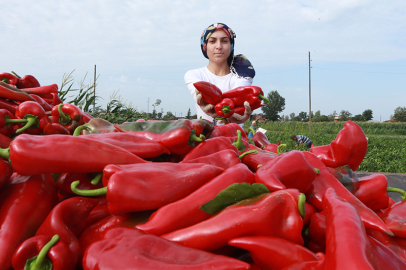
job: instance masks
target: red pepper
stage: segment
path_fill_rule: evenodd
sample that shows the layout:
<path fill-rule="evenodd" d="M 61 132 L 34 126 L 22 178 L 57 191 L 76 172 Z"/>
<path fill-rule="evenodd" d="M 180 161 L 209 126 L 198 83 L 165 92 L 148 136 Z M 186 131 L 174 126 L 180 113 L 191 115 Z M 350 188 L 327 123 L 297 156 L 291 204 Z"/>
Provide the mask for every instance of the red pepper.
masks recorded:
<path fill-rule="evenodd" d="M 18 82 L 18 77 L 12 74 L 8 73 L 0 73 L 0 81 L 1 81 L 13 86 L 17 86 L 16 85 Z"/>
<path fill-rule="evenodd" d="M 309 150 L 320 159 L 321 159 L 326 166 L 334 168 L 340 167 L 345 165 L 349 165 L 353 171 L 357 171 L 356 170 L 362 162 L 364 158 L 367 151 L 367 140 L 365 135 L 363 131 L 360 126 L 350 120 L 345 122 L 344 127 L 337 135 L 337 137 L 328 145 L 326 145 L 313 147 Z"/>
<path fill-rule="evenodd" d="M 170 154 L 169 150 L 167 149 L 160 143 L 155 141 L 136 134 L 137 133 L 127 133 L 115 132 L 113 133 L 109 133 L 93 134 L 85 135 L 85 139 L 86 138 L 103 142 L 111 144 L 122 148 L 142 158 L 151 158 L 159 156 L 163 154 Z"/>
<path fill-rule="evenodd" d="M 50 119 L 44 110 L 37 102 L 31 101 L 27 101 L 20 104 L 16 110 L 15 117 L 19 119 L 27 119 L 27 123 L 21 128 L 16 131 L 16 133 L 20 133 L 24 131 L 25 133 L 38 135 L 41 134 L 43 130 L 46 125 L 51 123 Z"/>
<path fill-rule="evenodd" d="M 380 269 L 377 258 L 375 256 L 373 248 L 369 242 L 362 222 L 356 210 L 353 206 L 336 195 L 333 189 L 329 187 L 323 197 L 323 204 L 326 217 L 326 226 L 327 230 L 326 237 L 326 248 L 325 269 Z"/>
<path fill-rule="evenodd" d="M 269 151 L 275 153 L 277 153 L 278 149 L 281 144 L 279 140 L 277 144 L 273 144 L 271 143 L 266 146 L 263 150 Z"/>
<path fill-rule="evenodd" d="M 0 239 L 0 269 L 11 269 L 12 257 L 14 252 L 22 242 L 31 237 L 33 237 L 38 229 L 58 200 L 55 184 L 53 179 L 48 175 L 21 176 L 15 173 L 4 186 L 0 190 L 0 223 L 1 228 Z"/>
<path fill-rule="evenodd" d="M 311 261 L 299 263 L 289 266 L 281 270 L 323 270 L 326 268 L 324 267 L 325 261 L 325 257 L 324 253 L 318 252 L 316 254 L 319 259 L 318 261 Z"/>
<path fill-rule="evenodd" d="M 183 159 L 184 162 L 205 156 L 211 155 L 223 150 L 229 149 L 233 150 L 236 154 L 236 156 L 239 152 L 236 146 L 232 144 L 228 138 L 222 137 L 215 137 L 206 140 L 200 143 L 187 154 Z"/>
<path fill-rule="evenodd" d="M 382 219 L 395 236 L 406 238 L 406 226 L 405 222 L 406 218 L 406 201 L 403 196 L 402 201 L 396 203 L 388 208 L 381 216 Z"/>
<path fill-rule="evenodd" d="M 10 178 L 13 172 L 12 168 L 11 167 L 8 162 L 2 159 L 0 159 L 0 189 Z"/>
<path fill-rule="evenodd" d="M 236 108 L 237 107 L 244 107 L 244 103 L 245 101 L 249 102 L 250 106 L 255 107 L 261 105 L 261 100 L 266 100 L 268 104 L 270 104 L 269 100 L 265 97 L 263 92 L 261 88 L 256 86 L 241 86 L 228 91 L 222 94 L 223 98 L 230 98 L 233 102 Z"/>
<path fill-rule="evenodd" d="M 30 75 L 26 75 L 22 78 L 16 74 L 16 73 L 12 71 L 11 73 L 12 73 L 17 77 L 19 78 L 17 83 L 16 86 L 20 89 L 26 88 L 39 87 L 40 85 L 38 81 L 34 76 Z"/>
<path fill-rule="evenodd" d="M 8 148 L 10 145 L 12 141 L 12 139 L 7 136 L 4 135 L 0 133 L 0 148 Z"/>
<path fill-rule="evenodd" d="M 14 119 L 14 115 L 12 113 L 5 109 L 0 109 L 0 134 L 2 134 L 6 136 L 11 136 L 15 131 L 15 124 L 19 122 L 27 122 L 24 120 L 22 121 L 18 119 Z"/>
<path fill-rule="evenodd" d="M 382 231 L 392 235 L 389 229 L 385 224 L 372 210 L 367 207 L 362 203 L 341 184 L 330 172 L 327 168 L 322 161 L 313 154 L 307 151 L 301 152 L 304 154 L 308 162 L 314 167 L 319 169 L 319 173 L 316 177 L 312 184 L 310 189 L 306 193 L 306 197 L 309 203 L 310 203 L 318 209 L 321 210 L 323 209 L 323 205 L 322 200 L 324 194 L 328 188 L 333 188 L 337 195 L 345 200 L 351 204 L 356 209 L 364 223 L 365 227 L 369 229 L 374 229 Z"/>
<path fill-rule="evenodd" d="M 119 129 L 119 125 L 116 125 L 111 123 L 106 120 L 99 118 L 94 118 L 90 120 L 90 121 L 83 125 L 78 127 L 77 129 L 77 133 L 74 132 L 75 135 L 80 134 L 84 135 L 93 134 L 106 133 L 119 132 L 126 132 L 128 131 L 123 131 Z"/>
<path fill-rule="evenodd" d="M 28 94 L 33 94 L 37 95 L 41 97 L 49 97 L 49 94 L 54 93 L 54 94 L 58 94 L 58 85 L 56 84 L 50 84 L 52 85 L 41 86 L 29 88 L 21 88 L 23 92 L 27 93 Z"/>
<path fill-rule="evenodd" d="M 265 149 L 267 145 L 271 144 L 270 143 L 266 135 L 261 132 L 255 132 L 255 130 L 251 128 L 249 128 L 253 134 L 252 140 L 253 140 L 256 146 L 262 149 Z"/>
<path fill-rule="evenodd" d="M 80 250 L 80 244 L 78 238 L 77 238 L 84 228 L 86 218 L 94 207 L 98 204 L 99 200 L 91 198 L 73 197 L 61 202 L 55 206 L 37 231 L 36 236 L 42 235 L 51 236 L 58 234 L 61 242 L 64 242 L 69 248 L 71 257 L 70 258 L 76 266 Z"/>
<path fill-rule="evenodd" d="M 67 103 L 63 104 L 62 103 L 57 106 L 54 106 L 51 113 L 51 119 L 53 123 L 58 123 L 62 125 L 67 129 L 68 129 L 71 134 L 73 134 L 76 128 L 84 124 L 83 119 L 83 114 L 82 110 L 78 107 L 72 104 Z"/>
<path fill-rule="evenodd" d="M 5 83 L 0 81 L 0 97 L 6 99 L 8 99 L 14 101 L 35 101 L 35 99 L 30 96 L 26 93 Z"/>
<path fill-rule="evenodd" d="M 12 261 L 13 269 L 18 270 L 44 269 L 63 270 L 75 269 L 75 262 L 72 260 L 69 248 L 65 243 L 61 241 L 58 235 L 51 236 L 45 235 L 40 235 L 28 239 L 20 245 L 13 255 Z"/>
<path fill-rule="evenodd" d="M 45 111 L 51 111 L 52 109 L 52 107 L 43 99 L 39 96 L 35 94 L 30 94 L 30 96 L 34 98 L 37 103 L 41 105 Z"/>
<path fill-rule="evenodd" d="M 156 211 L 145 224 L 143 224 L 135 227 L 152 234 L 160 235 L 172 232 L 198 223 L 211 217 L 211 215 L 202 210 L 199 209 L 200 206 L 215 198 L 218 193 L 233 183 L 240 183 L 244 182 L 252 184 L 256 180 L 254 175 L 244 164 L 237 164 L 211 180 L 184 198 L 163 206 Z"/>
<path fill-rule="evenodd" d="M 241 115 L 244 115 L 245 111 L 246 110 L 244 106 L 235 106 L 234 111 L 234 113 Z M 260 104 L 259 105 L 255 105 L 251 106 L 250 105 L 251 111 L 253 111 L 261 107 L 265 106 L 267 105 Z"/>
<path fill-rule="evenodd" d="M 91 182 L 94 177 L 91 176 L 91 174 L 83 173 L 64 173 L 60 175 L 56 181 L 56 184 L 58 191 L 59 194 L 64 197 L 71 197 L 76 196 L 78 195 L 71 191 L 71 183 L 78 180 L 80 181 L 80 185 L 78 187 L 79 189 L 88 190 L 97 189 L 103 187 L 103 185 L 101 182 L 95 185 L 94 186 Z"/>
<path fill-rule="evenodd" d="M 121 227 L 108 230 L 102 240 L 92 243 L 87 249 L 83 258 L 83 264 L 84 270 L 97 269 L 197 269 L 222 269 L 226 270 L 243 269 L 250 269 L 249 264 L 236 259 L 218 255 L 182 246 L 153 235 L 148 234 L 140 230 L 133 228 L 125 228 Z"/>
<path fill-rule="evenodd" d="M 373 249 L 376 258 L 380 267 L 382 267 L 379 269 L 400 269 L 398 270 L 406 269 L 406 263 L 395 253 L 387 247 L 375 239 L 369 236 L 368 237 L 369 241 Z"/>
<path fill-rule="evenodd" d="M 325 250 L 326 242 L 326 224 L 324 212 L 314 213 L 310 218 L 309 231 L 310 239 L 316 243 L 324 247 Z"/>
<path fill-rule="evenodd" d="M 281 238 L 269 236 L 246 236 L 244 237 L 235 238 L 228 241 L 229 245 L 243 249 L 248 250 L 256 265 L 257 265 L 262 269 L 283 269 L 286 267 L 299 263 L 310 261 L 318 261 L 318 256 L 306 248 L 298 244 Z"/>
<path fill-rule="evenodd" d="M 384 245 L 390 249 L 396 254 L 404 261 L 406 262 L 406 239 L 400 237 L 394 236 L 390 236 L 386 234 L 379 231 L 373 230 L 367 230 L 367 234 Z"/>
<path fill-rule="evenodd" d="M 248 166 L 253 172 L 255 172 L 261 167 L 265 164 L 278 157 L 278 154 L 269 152 L 268 151 L 264 151 L 260 150 L 262 151 L 258 151 L 258 153 L 244 156 L 242 160 L 244 164 Z"/>
<path fill-rule="evenodd" d="M 205 102 L 210 104 L 215 105 L 221 101 L 222 99 L 222 91 L 215 85 L 208 82 L 202 81 L 200 81 L 193 84 L 197 90 L 201 93 L 202 97 Z"/>
<path fill-rule="evenodd" d="M 84 196 L 97 196 L 106 195 L 109 211 L 113 215 L 120 215 L 132 212 L 156 209 L 170 203 L 183 198 L 216 176 L 223 172 L 222 168 L 204 164 L 157 163 L 149 163 L 147 164 L 134 164 L 126 166 L 113 166 L 115 171 L 108 179 L 104 178 L 103 181 L 105 187 L 97 190 L 80 190 L 76 188 L 79 181 L 72 182 L 72 190 L 79 195 Z M 104 169 L 109 170 L 110 165 Z"/>
<path fill-rule="evenodd" d="M 216 114 L 220 117 L 227 118 L 231 117 L 234 113 L 234 104 L 232 100 L 227 98 L 225 98 L 215 105 L 215 110 Z"/>
<path fill-rule="evenodd" d="M 216 126 L 210 135 L 210 138 L 219 137 L 227 137 L 233 144 L 237 146 L 239 152 L 244 152 L 245 149 L 249 149 L 249 144 L 247 136 L 245 132 L 240 126 L 240 125 L 233 123 L 229 123 L 224 125 Z"/>
<path fill-rule="evenodd" d="M 54 107 L 54 106 L 58 106 L 60 104 L 64 102 L 62 101 L 57 93 L 49 93 L 51 94 L 46 94 L 43 98 L 46 102 Z"/>
<path fill-rule="evenodd" d="M 199 137 L 202 133 L 206 138 L 210 132 L 214 129 L 214 123 L 205 119 L 194 119 L 192 120 L 191 120 L 193 127 L 193 128 L 195 131 L 195 135 Z"/>
<path fill-rule="evenodd" d="M 43 135 L 50 135 L 57 134 L 66 135 L 70 135 L 70 134 L 69 130 L 64 127 L 63 125 L 56 123 L 48 123 L 44 128 L 42 132 Z"/>
<path fill-rule="evenodd" d="M 293 188 L 297 189 L 301 192 L 304 193 L 308 191 L 317 175 L 317 169 L 309 164 L 302 152 L 295 150 L 293 150 L 277 157 L 269 161 L 258 169 L 256 173 L 256 182 L 263 184 L 271 191 L 279 190 L 287 188 Z"/>
<path fill-rule="evenodd" d="M 85 136 L 79 137 L 60 135 L 37 136 L 33 135 L 23 134 L 16 137 L 11 144 L 9 149 L 0 149 L 0 156 L 10 159 L 13 167 L 15 171 L 23 175 L 32 175 L 48 173 L 79 173 L 102 172 L 105 166 L 111 164 L 119 164 L 150 163 L 117 146 L 84 138 Z"/>
<path fill-rule="evenodd" d="M 382 174 L 377 173 L 365 177 L 359 178 L 358 187 L 354 194 L 357 198 L 369 208 L 373 210 L 377 210 L 387 208 L 389 204 L 389 197 L 387 191 L 387 186 L 388 184 L 386 176 Z"/>
<path fill-rule="evenodd" d="M 161 237 L 186 246 L 209 251 L 225 246 L 230 239 L 243 236 L 276 236 L 303 245 L 303 240 L 301 234 L 303 222 L 298 210 L 298 204 L 296 199 L 290 194 L 290 190 L 284 190 L 271 193 L 265 193 L 250 199 L 246 199 L 228 207 L 206 220 L 186 228 L 162 235 Z"/>
<path fill-rule="evenodd" d="M 9 111 L 14 115 L 16 110 L 17 110 L 18 106 L 18 104 L 14 102 L 4 99 L 0 98 L 0 109 L 5 109 Z"/>
<path fill-rule="evenodd" d="M 108 210 L 108 208 L 107 201 L 105 197 L 101 197 L 97 198 L 99 201 L 99 202 L 92 210 L 86 219 L 84 223 L 84 228 L 87 228 L 92 225 L 105 218 L 109 216 L 111 216 Z"/>
<path fill-rule="evenodd" d="M 91 119 L 95 118 L 93 116 L 88 113 L 84 112 L 83 113 L 83 119 L 85 123 L 88 123 Z"/>

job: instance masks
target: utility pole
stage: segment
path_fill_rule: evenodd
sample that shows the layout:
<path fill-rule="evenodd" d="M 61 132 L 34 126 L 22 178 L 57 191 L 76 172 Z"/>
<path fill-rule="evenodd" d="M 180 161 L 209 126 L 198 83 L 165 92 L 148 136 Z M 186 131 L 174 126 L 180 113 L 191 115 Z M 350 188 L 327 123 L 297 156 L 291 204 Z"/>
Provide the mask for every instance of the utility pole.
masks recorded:
<path fill-rule="evenodd" d="M 310 50 L 309 52 L 309 132 L 311 135 L 311 63 L 310 65 L 311 60 L 310 55 Z"/>
<path fill-rule="evenodd" d="M 96 91 L 96 64 L 94 67 L 94 93 L 93 108 L 93 113 L 95 113 L 95 107 L 96 93 L 95 95 Z"/>

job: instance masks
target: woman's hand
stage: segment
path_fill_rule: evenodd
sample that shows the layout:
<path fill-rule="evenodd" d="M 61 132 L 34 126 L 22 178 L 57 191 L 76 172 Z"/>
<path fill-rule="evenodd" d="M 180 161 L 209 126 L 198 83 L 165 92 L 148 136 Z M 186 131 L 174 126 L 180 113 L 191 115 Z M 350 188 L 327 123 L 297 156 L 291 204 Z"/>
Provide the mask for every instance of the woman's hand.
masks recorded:
<path fill-rule="evenodd" d="M 245 110 L 244 115 L 242 115 L 235 113 L 230 117 L 226 119 L 228 121 L 224 123 L 233 123 L 240 124 L 244 123 L 249 119 L 252 112 L 250 107 L 249 102 L 245 101 L 244 104 Z M 222 121 L 221 119 L 219 122 Z"/>
<path fill-rule="evenodd" d="M 218 116 L 215 111 L 214 106 L 216 106 L 205 102 L 201 94 L 197 89 L 196 91 L 196 101 L 197 103 L 203 111 L 206 114 L 213 118 L 215 118 Z"/>

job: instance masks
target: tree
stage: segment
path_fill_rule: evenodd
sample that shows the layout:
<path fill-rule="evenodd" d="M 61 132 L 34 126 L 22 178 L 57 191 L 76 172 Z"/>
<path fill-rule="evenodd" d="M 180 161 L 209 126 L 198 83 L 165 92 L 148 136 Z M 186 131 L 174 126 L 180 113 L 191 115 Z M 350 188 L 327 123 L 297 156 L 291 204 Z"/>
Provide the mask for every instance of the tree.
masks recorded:
<path fill-rule="evenodd" d="M 300 117 L 302 121 L 307 121 L 308 119 L 308 117 L 307 112 L 302 111 L 299 113 L 299 117 Z"/>
<path fill-rule="evenodd" d="M 314 116 L 315 117 L 320 117 L 321 115 L 321 111 L 319 110 L 317 111 L 316 112 Z M 313 118 L 312 117 L 312 119 L 313 119 Z"/>
<path fill-rule="evenodd" d="M 373 119 L 373 113 L 371 109 L 369 109 L 365 110 L 362 114 L 363 118 L 364 116 L 364 121 L 369 121 Z"/>
<path fill-rule="evenodd" d="M 285 98 L 279 95 L 279 94 L 276 90 L 269 93 L 268 93 L 267 97 L 271 103 L 261 108 L 266 118 L 272 121 L 276 121 L 280 119 L 279 113 L 283 111 L 285 108 Z"/>
<path fill-rule="evenodd" d="M 191 119 L 191 111 L 189 107 L 186 117 L 187 119 Z"/>
<path fill-rule="evenodd" d="M 159 119 L 162 118 L 162 114 L 164 113 L 160 112 L 156 114 L 158 115 L 157 116 Z"/>
<path fill-rule="evenodd" d="M 396 108 L 394 112 L 393 119 L 403 122 L 406 122 L 406 107 L 400 107 L 400 106 Z"/>
<path fill-rule="evenodd" d="M 174 114 L 170 111 L 168 111 L 164 117 L 163 115 L 163 119 L 166 120 L 175 120 L 176 118 Z"/>
<path fill-rule="evenodd" d="M 161 104 L 161 100 L 159 99 L 157 99 L 155 103 L 151 105 L 154 107 L 151 117 L 154 118 L 156 118 L 157 114 L 156 111 L 156 107 L 157 107 Z"/>
<path fill-rule="evenodd" d="M 363 115 L 359 114 L 357 115 L 355 115 L 355 116 L 351 118 L 351 120 L 356 121 L 365 121 L 365 119 Z"/>
<path fill-rule="evenodd" d="M 344 121 L 349 120 L 352 115 L 348 110 L 342 110 L 340 113 L 341 119 L 339 120 Z"/>
<path fill-rule="evenodd" d="M 291 120 L 293 120 L 295 118 L 295 114 L 293 111 L 291 114 L 290 112 L 290 116 L 289 114 Z"/>

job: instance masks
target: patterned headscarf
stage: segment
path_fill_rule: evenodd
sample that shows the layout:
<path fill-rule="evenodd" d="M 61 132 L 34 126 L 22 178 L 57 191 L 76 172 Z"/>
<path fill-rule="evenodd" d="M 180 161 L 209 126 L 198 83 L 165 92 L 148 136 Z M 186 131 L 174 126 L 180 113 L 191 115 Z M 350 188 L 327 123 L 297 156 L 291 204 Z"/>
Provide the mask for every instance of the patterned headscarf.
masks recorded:
<path fill-rule="evenodd" d="M 207 44 L 208 40 L 213 32 L 221 28 L 226 33 L 230 40 L 231 47 L 230 50 L 230 54 L 227 60 L 228 64 L 230 65 L 230 69 L 232 73 L 236 76 L 241 78 L 252 79 L 255 75 L 255 71 L 249 60 L 242 54 L 234 56 L 234 46 L 236 35 L 233 30 L 223 23 L 216 23 L 212 24 L 204 30 L 201 36 L 201 49 L 203 54 L 205 58 L 209 59 L 207 55 Z"/>

